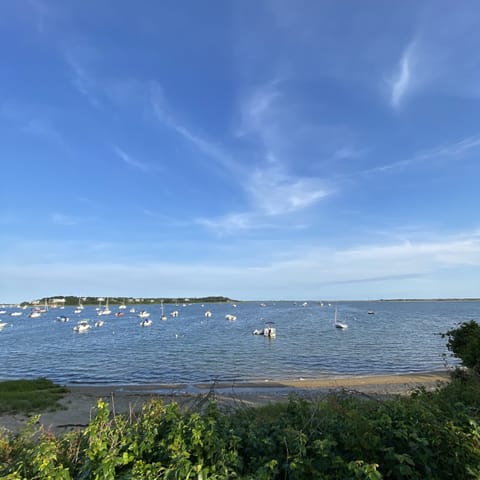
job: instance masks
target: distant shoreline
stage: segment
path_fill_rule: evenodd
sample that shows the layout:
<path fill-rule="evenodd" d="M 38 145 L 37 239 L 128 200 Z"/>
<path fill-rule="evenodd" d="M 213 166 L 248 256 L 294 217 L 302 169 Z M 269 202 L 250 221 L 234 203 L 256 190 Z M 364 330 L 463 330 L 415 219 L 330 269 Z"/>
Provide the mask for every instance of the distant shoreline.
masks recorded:
<path fill-rule="evenodd" d="M 345 303 L 373 303 L 396 302 L 400 303 L 417 302 L 480 302 L 480 298 L 396 298 L 394 299 L 354 299 L 326 300 L 307 300 L 307 302 L 318 304 L 322 303 L 326 304 Z M 208 297 L 204 298 L 193 298 L 179 303 L 193 304 L 206 303 L 210 304 L 215 303 L 223 304 L 232 303 L 267 303 L 286 302 L 297 303 L 305 301 L 303 300 L 235 300 L 225 297 Z M 14 303 L 0 303 L 0 307 L 5 308 L 13 308 L 19 306 L 30 306 L 34 305 L 31 300 Z M 146 300 L 142 303 L 137 301 L 131 302 L 126 302 L 130 305 L 157 305 L 162 303 L 161 299 Z M 98 305 L 98 301 L 90 301 L 82 303 L 86 306 L 91 306 Z M 73 307 L 77 305 L 79 301 L 64 303 L 63 306 L 69 306 Z M 116 306 L 123 303 L 114 297 L 116 299 L 111 302 L 110 306 Z M 170 305 L 178 303 L 170 299 L 166 299 L 162 302 Z M 59 297 L 48 297 L 51 298 L 66 298 L 59 295 Z M 43 305 L 43 299 L 40 301 L 35 301 Z M 210 300 L 207 298 L 218 298 L 215 300 Z M 56 303 L 57 308 L 62 304 Z"/>

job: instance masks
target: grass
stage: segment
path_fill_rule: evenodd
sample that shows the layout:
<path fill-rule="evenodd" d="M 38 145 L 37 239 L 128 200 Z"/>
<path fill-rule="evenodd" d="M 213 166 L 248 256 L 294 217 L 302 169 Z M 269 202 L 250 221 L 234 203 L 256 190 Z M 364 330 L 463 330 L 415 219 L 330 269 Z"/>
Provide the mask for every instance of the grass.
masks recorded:
<path fill-rule="evenodd" d="M 55 384 L 51 381 L 45 378 L 40 378 L 32 380 L 13 380 L 0 382 L 0 414 L 10 414 L 23 413 L 27 414 L 45 411 L 53 411 L 61 408 L 59 401 L 68 392 L 67 388 Z"/>

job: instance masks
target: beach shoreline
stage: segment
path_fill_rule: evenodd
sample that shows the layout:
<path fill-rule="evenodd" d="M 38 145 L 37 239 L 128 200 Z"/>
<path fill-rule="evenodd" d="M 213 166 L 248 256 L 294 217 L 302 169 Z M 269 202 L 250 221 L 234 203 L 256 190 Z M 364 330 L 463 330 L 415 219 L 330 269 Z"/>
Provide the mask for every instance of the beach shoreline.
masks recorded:
<path fill-rule="evenodd" d="M 354 394 L 370 395 L 380 399 L 400 395 L 407 395 L 418 388 L 433 389 L 449 381 L 449 373 L 445 371 L 406 374 L 330 377 L 311 379 L 292 379 L 258 382 L 215 382 L 190 385 L 182 384 L 101 385 L 76 385 L 66 386 L 70 390 L 60 402 L 62 410 L 42 413 L 39 423 L 56 434 L 73 429 L 86 427 L 95 414 L 95 408 L 99 399 L 105 400 L 116 414 L 137 415 L 147 401 L 159 399 L 166 403 L 174 401 L 185 407 L 195 407 L 198 403 L 210 398 L 215 400 L 222 406 L 231 408 L 258 406 L 279 401 L 286 401 L 293 393 L 308 398 L 317 398 L 336 391 L 347 391 Z M 29 419 L 24 415 L 1 415 L 0 420 L 0 427 L 16 433 Z"/>

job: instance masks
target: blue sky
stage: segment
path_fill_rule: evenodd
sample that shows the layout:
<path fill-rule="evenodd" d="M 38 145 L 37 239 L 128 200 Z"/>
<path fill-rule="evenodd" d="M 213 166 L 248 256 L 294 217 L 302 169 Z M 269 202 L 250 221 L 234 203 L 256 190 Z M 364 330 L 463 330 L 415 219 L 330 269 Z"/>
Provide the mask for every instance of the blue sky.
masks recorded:
<path fill-rule="evenodd" d="M 5 0 L 0 18 L 0 159 L 0 303 L 57 295 L 188 297 L 223 295 L 238 299 L 365 299 L 411 297 L 480 297 L 480 55 L 479 3 L 475 2 L 423 1 L 233 1 L 174 2 Z"/>

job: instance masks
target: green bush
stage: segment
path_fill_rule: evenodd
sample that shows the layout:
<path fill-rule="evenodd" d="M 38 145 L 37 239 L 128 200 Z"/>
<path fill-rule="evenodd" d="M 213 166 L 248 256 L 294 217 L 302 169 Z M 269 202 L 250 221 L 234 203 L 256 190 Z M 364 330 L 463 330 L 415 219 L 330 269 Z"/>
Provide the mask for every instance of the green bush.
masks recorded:
<path fill-rule="evenodd" d="M 463 365 L 474 370 L 476 374 L 480 374 L 480 325 L 472 319 L 471 321 L 462 323 L 458 328 L 452 329 L 442 335 L 448 338 L 447 348 L 457 357 L 462 361 Z"/>
<path fill-rule="evenodd" d="M 259 408 L 239 409 L 230 413 L 222 412 L 213 401 L 204 412 L 182 411 L 176 403 L 165 405 L 157 400 L 145 405 L 141 415 L 134 420 L 112 413 L 107 403 L 98 402 L 96 416 L 87 428 L 58 437 L 43 430 L 32 421 L 25 430 L 16 435 L 0 434 L 0 477 L 14 479 L 203 479 L 366 479 L 370 480 L 389 479 L 480 479 L 480 385 L 476 376 L 465 380 L 455 380 L 433 392 L 418 389 L 412 396 L 385 401 L 352 397 L 341 394 L 310 401 L 294 396 L 288 401 Z"/>

